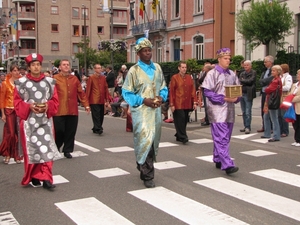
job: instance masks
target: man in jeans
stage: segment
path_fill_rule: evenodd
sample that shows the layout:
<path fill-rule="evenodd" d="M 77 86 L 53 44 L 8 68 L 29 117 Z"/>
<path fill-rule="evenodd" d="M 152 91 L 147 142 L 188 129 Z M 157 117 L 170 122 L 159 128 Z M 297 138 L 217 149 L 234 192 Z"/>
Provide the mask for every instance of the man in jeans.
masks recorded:
<path fill-rule="evenodd" d="M 239 80 L 242 86 L 242 96 L 240 100 L 241 107 L 243 119 L 244 128 L 239 131 L 241 132 L 245 132 L 245 134 L 249 134 L 251 130 L 252 110 L 253 100 L 256 96 L 256 71 L 252 70 L 252 65 L 250 60 L 246 60 L 244 63 L 244 71 L 240 73 Z"/>

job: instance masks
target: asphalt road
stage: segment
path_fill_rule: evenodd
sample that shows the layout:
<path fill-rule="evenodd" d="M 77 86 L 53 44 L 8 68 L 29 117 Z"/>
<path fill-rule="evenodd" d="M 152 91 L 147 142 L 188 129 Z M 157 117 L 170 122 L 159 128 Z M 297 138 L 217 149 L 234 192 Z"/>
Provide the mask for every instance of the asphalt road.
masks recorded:
<path fill-rule="evenodd" d="M 261 133 L 254 132 L 261 127 L 261 119 L 259 115 L 259 97 L 253 105 L 253 112 L 252 133 L 248 135 L 238 132 L 242 125 L 242 117 L 237 115 L 231 142 L 231 156 L 240 170 L 235 174 L 229 176 L 223 171 L 216 169 L 211 161 L 213 143 L 211 139 L 210 127 L 200 127 L 199 118 L 203 117 L 203 112 L 198 112 L 198 121 L 187 124 L 190 143 L 183 145 L 175 141 L 173 124 L 163 123 L 161 145 L 157 159 L 155 175 L 156 189 L 146 189 L 139 178 L 139 174 L 135 167 L 135 159 L 133 151 L 132 133 L 125 132 L 125 119 L 106 116 L 104 124 L 104 132 L 101 136 L 93 134 L 91 130 L 92 124 L 91 117 L 81 110 L 76 141 L 76 145 L 73 159 L 62 159 L 55 161 L 53 171 L 56 188 L 52 192 L 39 187 L 21 187 L 20 182 L 23 175 L 23 164 L 19 165 L 12 162 L 8 165 L 0 162 L 0 224 L 46 224 L 166 224 L 252 224 L 256 225 L 267 224 L 299 224 L 300 218 L 300 197 L 299 193 L 300 183 L 300 148 L 291 146 L 294 129 L 290 129 L 290 135 L 279 142 L 271 143 L 264 143 L 266 139 L 260 139 Z M 238 104 L 235 113 L 241 113 Z M 2 133 L 3 123 L 0 128 Z"/>

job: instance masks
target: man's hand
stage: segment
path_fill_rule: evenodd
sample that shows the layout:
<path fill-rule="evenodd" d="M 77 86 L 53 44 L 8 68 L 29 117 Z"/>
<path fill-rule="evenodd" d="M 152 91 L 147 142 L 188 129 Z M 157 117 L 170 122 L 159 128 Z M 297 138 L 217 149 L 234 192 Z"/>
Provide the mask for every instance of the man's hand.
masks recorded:
<path fill-rule="evenodd" d="M 144 104 L 149 107 L 153 108 L 157 108 L 161 106 L 162 102 L 162 98 L 160 96 L 156 96 L 156 97 L 152 99 L 153 98 L 145 98 L 143 102 L 143 104 Z"/>
<path fill-rule="evenodd" d="M 226 97 L 223 99 L 227 102 L 231 102 L 232 103 L 236 102 L 238 98 L 237 97 L 233 98 L 230 98 Z"/>

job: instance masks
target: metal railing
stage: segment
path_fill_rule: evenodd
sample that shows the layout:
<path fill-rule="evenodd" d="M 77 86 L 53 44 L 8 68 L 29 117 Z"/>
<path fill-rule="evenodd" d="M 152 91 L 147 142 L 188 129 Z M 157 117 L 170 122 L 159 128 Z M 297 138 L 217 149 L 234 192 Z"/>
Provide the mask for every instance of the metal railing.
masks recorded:
<path fill-rule="evenodd" d="M 132 27 L 132 34 L 135 35 L 144 33 L 145 30 L 154 31 L 162 30 L 166 29 L 166 20 L 156 20 L 154 21 L 153 21 L 141 24 L 136 25 Z"/>

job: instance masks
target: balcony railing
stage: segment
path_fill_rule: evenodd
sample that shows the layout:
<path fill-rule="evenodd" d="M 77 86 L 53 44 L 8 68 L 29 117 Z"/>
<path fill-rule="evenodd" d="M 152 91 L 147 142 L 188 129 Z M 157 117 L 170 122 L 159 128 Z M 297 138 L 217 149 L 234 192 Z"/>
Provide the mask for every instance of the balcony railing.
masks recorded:
<path fill-rule="evenodd" d="M 18 57 L 18 55 L 21 57 L 25 57 L 29 55 L 29 54 L 36 53 L 36 49 L 24 49 L 20 48 L 18 53 L 18 49 L 16 46 L 15 48 L 9 49 L 8 48 L 7 54 L 8 58 L 14 58 Z"/>
<path fill-rule="evenodd" d="M 33 30 L 20 30 L 19 36 L 21 37 L 19 38 L 30 38 L 28 37 L 35 38 L 36 36 L 36 32 Z"/>
<path fill-rule="evenodd" d="M 154 21 L 145 23 L 136 25 L 132 27 L 132 34 L 135 35 L 141 34 L 144 33 L 145 30 L 149 30 L 149 32 L 152 32 L 161 30 L 165 30 L 166 28 L 166 21 L 164 20 L 156 20 Z"/>
<path fill-rule="evenodd" d="M 116 23 L 127 24 L 127 17 L 113 17 L 113 22 Z"/>
<path fill-rule="evenodd" d="M 35 12 L 18 12 L 18 20 L 27 19 L 34 19 L 35 21 Z"/>

